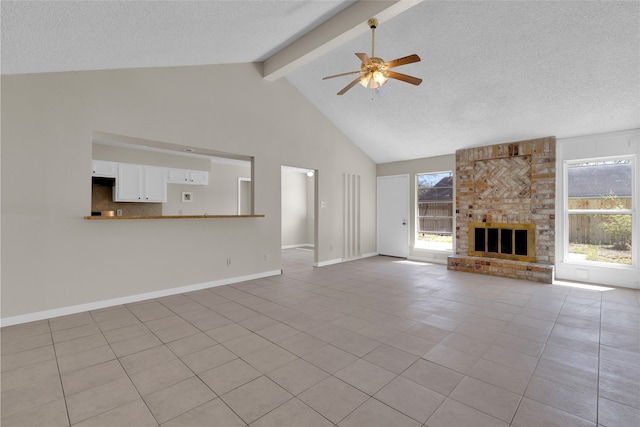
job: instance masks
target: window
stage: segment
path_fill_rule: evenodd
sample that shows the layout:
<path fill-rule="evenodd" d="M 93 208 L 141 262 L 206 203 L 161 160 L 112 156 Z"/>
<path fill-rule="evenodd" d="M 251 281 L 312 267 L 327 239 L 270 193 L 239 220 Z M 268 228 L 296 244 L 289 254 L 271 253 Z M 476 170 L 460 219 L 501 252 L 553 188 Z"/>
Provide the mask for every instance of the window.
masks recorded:
<path fill-rule="evenodd" d="M 417 206 L 416 247 L 430 249 L 451 251 L 453 247 L 453 175 L 451 171 L 445 172 L 417 174 Z"/>
<path fill-rule="evenodd" d="M 565 163 L 565 178 L 567 183 L 565 220 L 568 225 L 566 251 L 566 259 L 572 262 L 601 263 L 632 266 L 632 225 L 634 221 L 633 214 L 633 187 L 634 165 L 632 157 L 621 157 L 572 161 Z"/>

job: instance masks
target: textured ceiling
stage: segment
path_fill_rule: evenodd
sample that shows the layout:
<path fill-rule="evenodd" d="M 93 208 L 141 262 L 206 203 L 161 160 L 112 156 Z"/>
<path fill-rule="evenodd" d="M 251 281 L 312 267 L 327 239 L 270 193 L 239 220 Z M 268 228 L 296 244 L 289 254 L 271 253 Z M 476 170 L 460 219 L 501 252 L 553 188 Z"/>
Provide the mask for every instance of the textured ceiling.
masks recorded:
<path fill-rule="evenodd" d="M 419 87 L 392 80 L 384 86 L 384 97 L 357 85 L 343 96 L 334 95 L 352 79 L 348 77 L 322 81 L 323 76 L 360 69 L 354 52 L 370 52 L 371 42 L 364 15 L 359 33 L 350 36 L 325 53 L 287 71 L 286 78 L 377 163 L 449 154 L 460 148 L 552 135 L 560 138 L 636 128 L 640 128 L 640 2 L 491 1 L 412 1 L 409 9 L 382 22 L 376 33 L 376 56 L 389 60 L 416 52 L 423 60 L 396 70 L 425 79 Z M 338 20 L 358 5 L 348 1 L 262 1 L 64 2 L 2 2 L 2 74 L 60 71 L 230 63 L 263 61 L 317 26 L 331 29 L 344 24 Z"/>
<path fill-rule="evenodd" d="M 71 1 L 3 1 L 1 3 L 2 18 L 2 74 L 6 74 L 169 66 L 260 62 L 351 4 L 353 0 L 343 1 Z"/>

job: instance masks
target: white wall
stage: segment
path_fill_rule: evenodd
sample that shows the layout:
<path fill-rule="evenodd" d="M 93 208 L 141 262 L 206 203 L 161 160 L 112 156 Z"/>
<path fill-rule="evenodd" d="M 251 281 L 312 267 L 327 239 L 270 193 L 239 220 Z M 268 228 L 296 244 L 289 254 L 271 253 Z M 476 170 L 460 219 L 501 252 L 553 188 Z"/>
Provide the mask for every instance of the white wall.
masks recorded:
<path fill-rule="evenodd" d="M 375 164 L 284 79 L 271 83 L 264 81 L 256 64 L 229 65 L 2 76 L 2 304 L 2 318 L 17 321 L 27 314 L 237 277 L 274 273 L 281 269 L 280 177 L 282 164 L 294 164 L 318 170 L 318 197 L 326 203 L 319 213 L 318 261 L 328 261 L 342 258 L 342 173 L 362 175 L 362 253 L 375 252 Z M 265 218 L 132 220 L 92 221 L 83 219 L 90 205 L 92 141 L 94 131 L 180 144 L 255 157 L 255 211 Z"/>
<path fill-rule="evenodd" d="M 117 145 L 110 145 L 102 143 L 94 143 L 92 146 L 92 158 L 95 160 L 100 160 L 157 166 L 208 171 L 211 167 L 211 160 L 206 158 L 171 154 L 164 152 L 152 151 L 126 147 Z M 113 135 L 110 139 L 117 139 Z"/>
<path fill-rule="evenodd" d="M 410 227 L 409 259 L 426 260 L 446 264 L 447 260 L 447 256 L 454 252 L 449 252 L 430 250 L 415 247 L 416 243 L 416 214 L 417 210 L 416 203 L 416 175 L 422 173 L 429 173 L 447 171 L 455 171 L 455 154 L 449 155 L 381 164 L 377 165 L 377 176 L 387 176 L 409 174 L 410 190 L 410 219 L 409 223 Z"/>

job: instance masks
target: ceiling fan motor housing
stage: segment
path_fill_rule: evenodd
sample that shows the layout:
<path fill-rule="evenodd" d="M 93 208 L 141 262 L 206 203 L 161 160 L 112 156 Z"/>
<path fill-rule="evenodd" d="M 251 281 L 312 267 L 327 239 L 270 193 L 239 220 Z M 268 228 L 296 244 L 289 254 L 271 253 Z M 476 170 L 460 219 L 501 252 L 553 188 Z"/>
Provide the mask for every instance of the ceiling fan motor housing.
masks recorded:
<path fill-rule="evenodd" d="M 361 65 L 361 69 L 364 73 L 365 72 L 384 71 L 387 68 L 384 66 L 385 62 L 384 60 L 378 57 L 371 57 L 370 59 L 371 63 L 369 64 L 362 63 Z"/>

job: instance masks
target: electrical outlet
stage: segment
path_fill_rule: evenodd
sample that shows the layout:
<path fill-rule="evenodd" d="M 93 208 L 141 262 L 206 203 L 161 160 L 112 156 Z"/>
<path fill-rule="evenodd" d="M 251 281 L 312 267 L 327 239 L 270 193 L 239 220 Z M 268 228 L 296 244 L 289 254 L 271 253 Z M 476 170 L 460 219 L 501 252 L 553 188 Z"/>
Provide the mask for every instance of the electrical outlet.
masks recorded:
<path fill-rule="evenodd" d="M 122 216 L 123 214 L 123 213 L 122 209 L 117 209 L 116 214 L 118 216 Z"/>
<path fill-rule="evenodd" d="M 230 266 L 231 264 L 231 258 L 227 258 L 227 266 Z"/>

